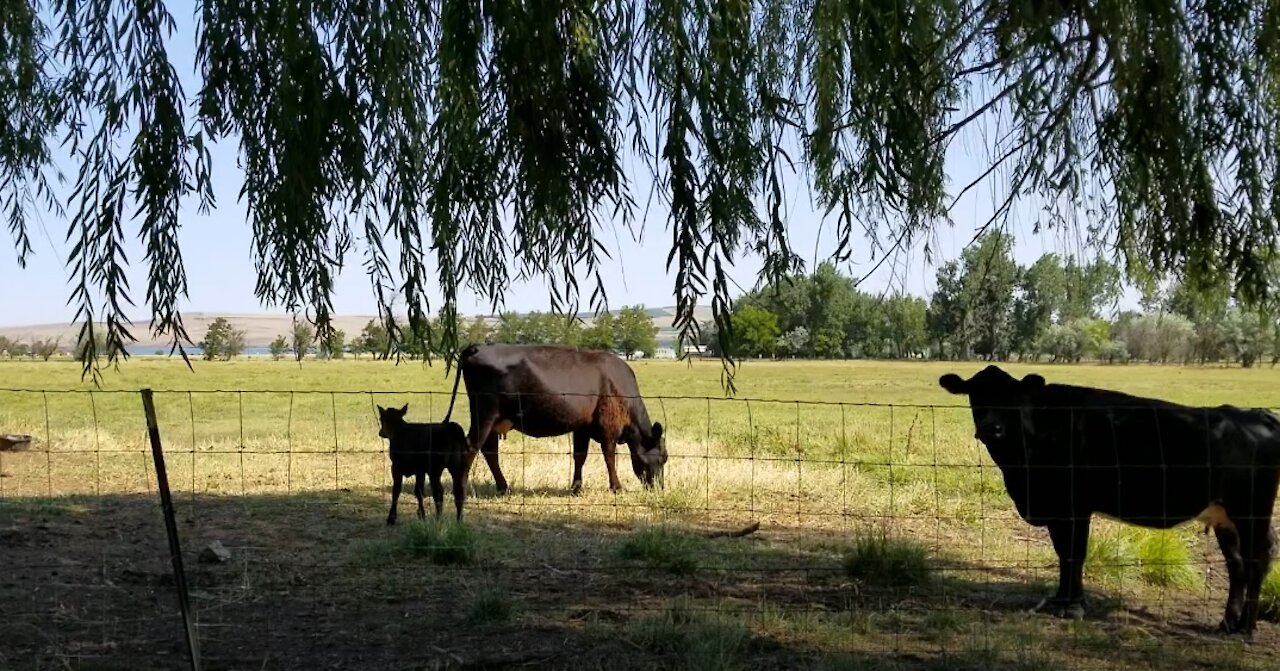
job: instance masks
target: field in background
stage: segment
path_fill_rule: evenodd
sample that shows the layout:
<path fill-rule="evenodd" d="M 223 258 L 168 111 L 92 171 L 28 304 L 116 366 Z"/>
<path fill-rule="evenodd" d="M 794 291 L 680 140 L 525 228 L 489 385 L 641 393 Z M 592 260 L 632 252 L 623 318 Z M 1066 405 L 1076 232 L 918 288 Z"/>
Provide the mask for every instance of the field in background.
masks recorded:
<path fill-rule="evenodd" d="M 1020 522 L 986 453 L 973 438 L 967 407 L 936 386 L 942 372 L 974 373 L 981 363 L 747 362 L 738 373 L 739 400 L 722 399 L 719 362 L 633 362 L 652 418 L 667 426 L 670 456 L 666 492 L 641 492 L 624 451 L 617 463 L 626 493 L 610 495 L 598 446 L 593 443 L 581 497 L 567 496 L 572 464 L 568 437 L 535 441 L 513 431 L 499 449 L 513 496 L 496 498 L 487 466 L 477 459 L 466 527 L 413 525 L 412 495 L 401 497 L 400 529 L 384 527 L 389 481 L 384 442 L 379 439 L 372 405 L 410 405 L 410 420 L 439 420 L 453 381 L 440 366 L 363 361 L 197 363 L 194 375 L 179 362 L 139 358 L 108 375 L 103 389 L 89 393 L 75 364 L 3 362 L 4 387 L 52 390 L 0 392 L 0 431 L 35 435 L 31 452 L 0 454 L 0 547 L 7 548 L 0 589 L 8 636 L 0 637 L 0 668 L 27 668 L 28 659 L 65 660 L 73 668 L 173 668 L 181 657 L 181 633 L 137 388 L 154 387 L 204 652 L 211 668 L 515 665 L 643 668 L 658 664 L 705 668 L 1269 668 L 1280 660 L 1280 626 L 1264 623 L 1251 645 L 1213 635 L 1225 598 L 1223 568 L 1214 543 L 1191 526 L 1158 535 L 1097 519 L 1087 578 L 1093 605 L 1084 623 L 1026 616 L 1022 613 L 1050 589 L 1057 573 L 1046 533 Z M 1192 403 L 1280 407 L 1280 371 L 1138 366 L 1055 366 L 1005 365 L 1013 373 L 1039 372 L 1052 381 L 1086 383 Z M 215 539 L 233 552 L 226 564 L 198 563 L 197 554 Z M 707 538 L 708 531 L 738 529 L 758 520 L 760 531 L 744 538 Z M 454 419 L 467 426 L 466 394 L 460 392 Z"/>

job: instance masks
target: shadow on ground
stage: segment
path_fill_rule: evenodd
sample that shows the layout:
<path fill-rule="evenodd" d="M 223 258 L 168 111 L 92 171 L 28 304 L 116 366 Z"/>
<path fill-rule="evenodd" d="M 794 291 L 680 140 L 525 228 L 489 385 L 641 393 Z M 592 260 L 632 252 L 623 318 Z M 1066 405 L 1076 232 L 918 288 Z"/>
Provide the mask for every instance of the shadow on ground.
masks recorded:
<path fill-rule="evenodd" d="M 1049 587 L 1019 572 L 933 558 L 927 582 L 892 585 L 851 578 L 843 567 L 839 536 L 765 527 L 748 537 L 710 539 L 694 534 L 649 537 L 649 555 L 628 559 L 619 550 L 641 524 L 586 521 L 566 504 L 523 514 L 480 506 L 468 509 L 471 556 L 456 563 L 414 549 L 414 538 L 436 538 L 415 525 L 411 504 L 402 501 L 400 527 L 384 526 L 386 495 L 374 491 L 232 497 L 180 496 L 177 511 L 202 657 L 207 669 L 486 668 L 723 668 L 916 669 L 1272 668 L 1280 659 L 1276 626 L 1265 624 L 1251 645 L 1211 634 L 1220 605 L 1200 598 L 1169 599 L 1158 612 L 1094 592 L 1091 612 L 1083 623 L 1025 614 Z M 173 669 L 185 666 L 182 628 L 159 505 L 150 495 L 0 501 L 0 613 L 0 668 Z M 231 551 L 225 562 L 202 562 L 201 550 L 215 539 Z"/>

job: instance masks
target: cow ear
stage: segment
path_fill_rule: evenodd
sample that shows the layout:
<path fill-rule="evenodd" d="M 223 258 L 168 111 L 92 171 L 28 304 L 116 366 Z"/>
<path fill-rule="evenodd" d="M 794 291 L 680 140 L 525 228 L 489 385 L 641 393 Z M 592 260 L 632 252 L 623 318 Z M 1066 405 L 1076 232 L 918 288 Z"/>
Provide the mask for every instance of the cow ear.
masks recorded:
<path fill-rule="evenodd" d="M 380 414 L 384 412 L 385 412 L 386 409 L 379 405 L 375 405 L 375 406 L 377 410 Z"/>
<path fill-rule="evenodd" d="M 966 394 L 967 392 L 965 381 L 959 376 L 953 373 L 949 373 L 939 377 L 939 385 L 944 389 L 953 394 Z"/>
<path fill-rule="evenodd" d="M 399 410 L 399 414 L 403 415 L 407 413 L 408 407 L 408 403 L 405 403 Z"/>
<path fill-rule="evenodd" d="M 1021 383 L 1025 389 L 1025 390 L 1034 392 L 1040 390 L 1046 385 L 1046 381 L 1041 375 L 1032 373 L 1022 377 Z"/>
<path fill-rule="evenodd" d="M 663 434 L 663 427 L 660 422 L 655 422 L 652 427 L 652 435 L 655 440 L 660 439 Z"/>

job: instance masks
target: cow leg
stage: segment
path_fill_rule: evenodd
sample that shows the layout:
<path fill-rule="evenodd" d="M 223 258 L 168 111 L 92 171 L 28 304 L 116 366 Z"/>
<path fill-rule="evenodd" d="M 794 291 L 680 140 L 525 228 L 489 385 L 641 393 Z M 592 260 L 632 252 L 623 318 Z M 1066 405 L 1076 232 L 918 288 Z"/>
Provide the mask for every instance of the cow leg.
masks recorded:
<path fill-rule="evenodd" d="M 1224 557 L 1229 581 L 1229 592 L 1224 615 L 1218 629 L 1225 633 L 1233 633 L 1239 630 L 1243 613 L 1246 583 L 1246 564 L 1241 551 L 1240 535 L 1233 526 L 1219 526 L 1214 529 L 1217 540 Z"/>
<path fill-rule="evenodd" d="M 403 475 L 393 464 L 392 471 L 392 489 L 391 504 L 386 523 L 388 525 L 394 525 L 396 522 L 398 498 L 399 498 L 402 490 Z"/>
<path fill-rule="evenodd" d="M 589 452 L 590 435 L 586 429 L 580 429 L 572 434 L 574 468 L 571 487 L 571 494 L 576 495 L 581 493 L 583 482 L 582 470 Z"/>
<path fill-rule="evenodd" d="M 616 439 L 612 438 L 608 438 L 601 442 L 601 446 L 608 474 L 610 491 L 616 493 L 621 491 L 622 487 L 617 474 L 616 463 Z"/>
<path fill-rule="evenodd" d="M 509 485 L 502 472 L 500 467 L 498 454 L 499 436 L 496 432 L 491 431 L 487 439 L 483 445 L 482 450 L 485 460 L 495 480 L 496 487 L 498 495 L 506 495 L 509 491 Z"/>
<path fill-rule="evenodd" d="M 1048 612 L 1059 617 L 1082 618 L 1084 614 L 1083 601 L 1083 569 L 1086 556 L 1091 519 L 1086 517 L 1051 523 L 1048 528 L 1059 561 L 1059 583 L 1057 591 L 1053 597 L 1042 600 L 1033 610 L 1037 612 Z"/>
<path fill-rule="evenodd" d="M 424 498 L 424 491 L 426 476 L 426 472 L 418 472 L 415 477 L 415 483 L 414 492 L 417 502 L 418 508 L 417 513 L 419 519 L 425 519 Z"/>
<path fill-rule="evenodd" d="M 493 430 L 499 416 L 497 405 L 489 398 L 482 396 L 475 400 L 472 411 L 471 429 L 467 436 L 468 445 L 466 467 L 469 473 L 477 452 L 483 452 L 487 464 L 495 480 L 496 489 L 499 494 L 505 494 L 508 490 L 508 484 L 500 469 L 497 452 L 499 436 Z"/>
<path fill-rule="evenodd" d="M 443 488 L 441 479 L 443 468 L 432 468 L 430 471 L 430 478 L 431 494 L 434 505 L 436 518 L 439 519 L 442 513 L 443 497 Z"/>
<path fill-rule="evenodd" d="M 1241 550 L 1245 564 L 1245 594 L 1243 610 L 1240 621 L 1240 632 L 1251 637 L 1256 626 L 1261 588 L 1271 565 L 1275 543 L 1275 536 L 1270 524 L 1269 510 L 1266 515 L 1259 515 L 1248 520 L 1245 524 L 1247 531 L 1241 534 Z"/>

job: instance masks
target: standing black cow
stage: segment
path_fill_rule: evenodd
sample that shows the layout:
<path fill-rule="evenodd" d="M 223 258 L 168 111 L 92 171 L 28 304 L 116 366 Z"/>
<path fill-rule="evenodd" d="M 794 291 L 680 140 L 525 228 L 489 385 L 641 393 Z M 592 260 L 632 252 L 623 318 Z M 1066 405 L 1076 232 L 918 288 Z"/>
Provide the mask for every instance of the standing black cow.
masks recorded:
<path fill-rule="evenodd" d="M 620 441 L 629 447 L 634 472 L 646 488 L 663 485 L 663 469 L 668 458 L 662 424 L 651 423 L 631 367 L 611 353 L 553 346 L 495 344 L 465 347 L 459 358 L 459 375 L 465 379 L 471 414 L 468 469 L 478 449 L 483 452 L 500 494 L 510 489 L 498 462 L 498 440 L 513 428 L 533 438 L 549 437 L 573 433 L 574 468 L 571 492 L 579 493 L 590 439 L 600 443 L 605 459 L 611 491 L 621 490 L 615 464 L 616 446 Z M 456 399 L 457 379 L 452 393 Z"/>
<path fill-rule="evenodd" d="M 976 433 L 1001 471 L 1007 491 L 1025 522 L 1047 528 L 1059 559 L 1060 576 L 1057 592 L 1034 608 L 1076 617 L 1084 615 L 1082 575 L 1092 512 L 1142 527 L 1167 529 L 1196 518 L 1214 530 L 1229 573 L 1229 595 L 1220 629 L 1227 633 L 1251 634 L 1255 628 L 1260 588 L 1271 563 L 1275 537 L 1270 524 L 1280 478 L 1280 418 L 1265 410 L 1227 407 L 1192 407 L 1108 390 L 1059 384 L 1047 384 L 1042 376 L 1031 374 L 1019 380 L 993 364 L 966 381 L 955 374 L 942 375 L 938 384 L 951 393 L 968 395 Z"/>

